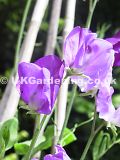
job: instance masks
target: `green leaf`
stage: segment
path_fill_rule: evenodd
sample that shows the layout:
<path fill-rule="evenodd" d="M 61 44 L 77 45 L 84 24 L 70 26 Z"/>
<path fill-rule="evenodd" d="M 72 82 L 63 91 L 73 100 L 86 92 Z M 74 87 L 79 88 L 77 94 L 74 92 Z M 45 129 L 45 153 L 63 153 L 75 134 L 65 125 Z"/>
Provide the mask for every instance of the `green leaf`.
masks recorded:
<path fill-rule="evenodd" d="M 14 148 L 17 154 L 22 155 L 26 154 L 27 150 L 28 151 L 31 141 L 27 141 L 20 143 L 16 143 L 14 146 Z"/>
<path fill-rule="evenodd" d="M 8 155 L 3 159 L 6 160 L 18 160 L 18 158 L 16 154 L 14 153 L 12 153 Z"/>
<path fill-rule="evenodd" d="M 58 33 L 60 33 L 62 30 L 64 26 L 64 19 L 60 18 L 59 21 Z"/>
<path fill-rule="evenodd" d="M 111 138 L 109 133 L 104 133 L 104 137 L 105 135 L 107 137 L 106 148 L 110 148 L 109 147 L 111 143 Z"/>
<path fill-rule="evenodd" d="M 98 135 L 95 141 L 93 148 L 93 160 L 98 160 L 99 149 L 104 135 L 103 131 L 101 131 Z"/>
<path fill-rule="evenodd" d="M 120 95 L 118 94 L 117 94 L 113 96 L 113 103 L 115 106 L 119 106 L 120 102 Z"/>
<path fill-rule="evenodd" d="M 103 155 L 106 151 L 107 147 L 107 137 L 105 136 L 102 141 L 99 151 L 99 155 Z"/>
<path fill-rule="evenodd" d="M 46 130 L 44 134 L 46 140 L 38 145 L 35 149 L 34 151 L 37 150 L 38 151 L 47 149 L 52 146 L 52 144 L 54 133 L 54 125 L 49 125 Z M 74 134 L 70 129 L 66 128 L 63 134 L 62 145 L 64 146 L 69 144 L 76 140 L 76 136 Z"/>
<path fill-rule="evenodd" d="M 77 139 L 75 135 L 70 129 L 66 128 L 65 129 L 63 135 L 62 141 L 60 142 L 62 142 L 62 146 L 68 145 L 69 144 L 73 142 Z"/>
<path fill-rule="evenodd" d="M 5 149 L 7 150 L 11 148 L 11 146 L 12 148 L 14 144 L 17 140 L 18 128 L 18 120 L 15 118 L 8 120 L 5 122 L 3 124 L 1 128 L 1 134 L 5 142 Z"/>
<path fill-rule="evenodd" d="M 28 150 L 31 143 L 31 140 L 27 141 L 25 141 L 20 143 L 16 143 L 14 146 L 14 148 L 17 154 L 21 155 L 25 155 Z M 45 137 L 43 135 L 41 138 L 40 136 L 38 140 L 40 144 L 41 143 L 44 141 L 45 141 Z"/>
<path fill-rule="evenodd" d="M 2 160 L 4 156 L 5 152 L 5 142 L 1 134 L 0 135 L 0 160 Z"/>
<path fill-rule="evenodd" d="M 98 135 L 95 141 L 93 148 L 93 160 L 98 160 L 102 158 L 104 154 L 105 156 L 106 152 L 116 144 L 120 143 L 120 141 L 118 137 L 118 135 L 116 131 L 116 127 L 112 125 L 111 124 L 110 130 L 111 128 L 112 134 L 110 133 L 105 132 L 101 131 Z"/>
<path fill-rule="evenodd" d="M 37 145 L 39 146 L 35 147 L 38 149 L 36 150 L 40 150 L 38 151 L 48 149 L 52 144 L 52 142 L 54 134 L 54 126 L 53 125 L 49 125 L 46 130 L 44 134 L 45 137 L 45 141 Z"/>
<path fill-rule="evenodd" d="M 22 141 L 28 138 L 29 137 L 29 133 L 25 130 L 23 130 L 19 132 L 18 135 L 18 141 Z"/>
<path fill-rule="evenodd" d="M 47 31 L 49 27 L 48 23 L 46 22 L 42 22 L 40 29 L 43 31 Z"/>

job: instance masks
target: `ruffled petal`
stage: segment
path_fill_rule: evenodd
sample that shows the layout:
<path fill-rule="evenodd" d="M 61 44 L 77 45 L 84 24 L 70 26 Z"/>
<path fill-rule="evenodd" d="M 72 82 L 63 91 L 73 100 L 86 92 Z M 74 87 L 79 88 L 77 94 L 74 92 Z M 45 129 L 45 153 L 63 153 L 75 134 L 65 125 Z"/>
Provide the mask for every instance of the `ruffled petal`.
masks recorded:
<path fill-rule="evenodd" d="M 50 78 L 52 82 L 50 85 L 51 89 L 51 104 L 53 105 L 55 102 L 56 98 L 58 94 L 58 92 L 60 87 L 64 72 L 64 62 L 60 60 L 57 56 L 53 55 L 49 55 L 44 57 L 43 57 L 37 60 L 35 63 L 36 64 L 40 67 L 44 67 L 48 69 L 50 72 Z"/>
<path fill-rule="evenodd" d="M 99 113 L 99 118 L 104 119 L 104 120 L 113 124 L 119 127 L 120 127 L 120 107 L 116 109 L 115 108 L 113 105 L 112 100 L 112 95 L 114 92 L 113 88 L 111 87 L 105 87 L 101 88 L 96 99 L 97 112 Z"/>
<path fill-rule="evenodd" d="M 107 38 L 106 40 L 110 42 L 113 46 L 113 48 L 115 52 L 115 57 L 114 66 L 120 66 L 120 31 L 111 38 Z"/>

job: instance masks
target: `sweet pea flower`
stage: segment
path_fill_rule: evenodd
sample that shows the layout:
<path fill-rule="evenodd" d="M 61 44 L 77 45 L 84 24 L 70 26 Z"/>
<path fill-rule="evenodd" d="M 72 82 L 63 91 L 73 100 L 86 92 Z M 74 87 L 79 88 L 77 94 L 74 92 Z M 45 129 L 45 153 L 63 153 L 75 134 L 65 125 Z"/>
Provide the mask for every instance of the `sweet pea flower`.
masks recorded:
<path fill-rule="evenodd" d="M 107 38 L 106 40 L 110 42 L 113 46 L 113 48 L 115 52 L 115 57 L 114 66 L 120 66 L 120 30 L 119 32 L 115 34 L 112 38 Z"/>
<path fill-rule="evenodd" d="M 55 148 L 56 152 L 54 155 L 50 154 L 46 155 L 44 158 L 44 160 L 70 160 L 70 159 L 63 148 L 61 146 L 57 145 L 56 146 Z"/>
<path fill-rule="evenodd" d="M 114 93 L 114 89 L 111 87 L 108 86 L 101 88 L 99 91 L 98 95 L 96 99 L 97 112 L 99 112 L 99 118 L 104 119 L 104 120 L 113 124 L 119 127 L 120 127 L 120 108 L 119 106 L 116 110 L 114 106 L 113 107 L 112 98 L 112 94 Z"/>
<path fill-rule="evenodd" d="M 111 43 L 105 40 L 98 38 L 97 37 L 96 33 L 92 33 L 89 29 L 85 28 L 75 27 L 70 33 L 66 39 L 64 45 L 64 57 L 65 65 L 66 67 L 71 69 L 77 75 L 75 76 L 71 76 L 71 81 L 75 83 L 80 87 L 81 91 L 86 92 L 93 89 L 97 88 L 97 89 L 101 87 L 101 85 L 100 83 L 96 83 L 96 80 L 100 80 L 99 81 L 104 83 L 105 78 L 106 79 L 108 72 L 110 72 L 112 65 L 113 67 L 114 57 L 114 52 L 113 47 Z M 81 74 L 81 76 L 78 76 L 77 74 Z"/>
<path fill-rule="evenodd" d="M 24 62 L 20 63 L 18 68 L 19 82 L 18 84 L 22 100 L 27 104 L 29 105 L 31 109 L 38 113 L 43 114 L 50 114 L 56 99 L 61 83 L 62 77 L 63 79 L 64 67 L 64 62 L 60 60 L 57 56 L 53 55 L 49 55 L 39 59 L 34 63 L 28 63 Z"/>
<path fill-rule="evenodd" d="M 111 86 L 110 88 L 110 82 L 105 86 L 100 88 L 100 89 L 97 96 L 96 100 L 97 112 L 99 113 L 99 117 L 105 120 L 106 121 L 111 123 L 119 127 L 120 127 L 120 107 L 116 107 L 118 108 L 116 110 L 112 102 L 112 96 L 114 92 L 114 90 Z M 116 34 L 111 38 L 109 38 L 105 39 L 113 45 L 114 52 L 115 50 L 115 55 L 114 66 L 120 66 L 120 32 L 119 32 Z M 108 74 L 111 80 L 112 78 L 112 68 L 111 71 L 108 72 Z"/>

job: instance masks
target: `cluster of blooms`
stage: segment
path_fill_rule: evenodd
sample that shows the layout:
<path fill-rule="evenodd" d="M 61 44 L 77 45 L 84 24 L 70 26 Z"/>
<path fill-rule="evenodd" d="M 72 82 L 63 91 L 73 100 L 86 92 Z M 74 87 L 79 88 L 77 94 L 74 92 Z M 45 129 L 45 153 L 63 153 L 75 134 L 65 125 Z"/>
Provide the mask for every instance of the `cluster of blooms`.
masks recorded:
<path fill-rule="evenodd" d="M 34 63 L 26 63 L 24 62 L 19 64 L 18 75 L 19 73 L 19 79 L 22 77 L 34 77 L 42 79 L 49 78 L 53 77 L 53 79 L 60 79 L 60 83 L 63 78 L 67 69 L 72 71 L 72 74 L 70 78 L 72 82 L 76 83 L 80 88 L 82 92 L 88 92 L 92 90 L 94 93 L 98 93 L 96 99 L 97 112 L 99 113 L 99 117 L 120 127 L 120 107 L 116 110 L 112 103 L 112 95 L 114 91 L 110 85 L 112 78 L 112 71 L 113 65 L 118 66 L 120 65 L 120 33 L 117 33 L 113 38 L 109 38 L 105 40 L 97 37 L 96 33 L 92 33 L 89 29 L 85 28 L 75 27 L 70 33 L 66 39 L 64 45 L 64 61 L 60 60 L 57 56 L 53 55 L 46 56 L 38 60 Z M 39 113 L 46 114 L 50 114 L 58 94 L 59 89 L 61 84 L 20 84 L 19 87 L 22 99 L 34 110 Z M 60 146 L 56 146 L 56 155 L 49 155 L 45 156 L 44 160 L 53 159 L 51 160 L 57 159 L 68 160 L 70 159 L 65 152 Z M 83 83 L 79 83 L 78 78 L 86 82 L 90 80 L 94 82 L 96 78 L 103 82 L 107 80 L 107 84 L 101 83 Z"/>

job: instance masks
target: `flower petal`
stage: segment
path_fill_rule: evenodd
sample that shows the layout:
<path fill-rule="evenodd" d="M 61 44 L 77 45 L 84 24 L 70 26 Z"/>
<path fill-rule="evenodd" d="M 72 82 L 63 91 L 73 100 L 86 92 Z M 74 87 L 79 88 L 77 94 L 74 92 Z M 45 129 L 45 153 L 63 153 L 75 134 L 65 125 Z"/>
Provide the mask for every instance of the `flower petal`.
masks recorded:
<path fill-rule="evenodd" d="M 36 64 L 40 67 L 44 67 L 48 69 L 50 72 L 50 78 L 54 79 L 53 80 L 53 83 L 50 84 L 51 88 L 51 104 L 53 105 L 55 101 L 58 94 L 59 89 L 60 87 L 64 72 L 64 62 L 60 60 L 57 56 L 53 55 L 50 55 L 46 56 L 42 58 L 41 58 L 34 63 Z"/>
<path fill-rule="evenodd" d="M 115 57 L 114 66 L 120 66 L 120 31 L 111 38 L 107 38 L 106 40 L 110 42 L 113 46 L 113 48 L 115 51 Z"/>
<path fill-rule="evenodd" d="M 105 88 L 101 88 L 98 94 L 96 101 L 97 108 L 97 112 L 99 112 L 99 117 L 105 120 L 106 121 L 111 123 L 119 127 L 120 127 L 120 107 L 116 109 L 115 108 L 112 103 L 112 95 L 114 91 L 112 87 L 103 87 Z"/>
<path fill-rule="evenodd" d="M 56 149 L 56 153 L 53 155 L 50 154 L 45 156 L 44 159 L 45 160 L 70 160 L 70 159 L 63 148 L 60 146 L 58 145 L 54 148 Z"/>
<path fill-rule="evenodd" d="M 91 31 L 86 28 L 75 27 L 70 33 L 66 39 L 64 45 L 64 58 L 66 67 L 70 67 L 74 64 L 75 58 L 79 51 L 79 54 L 80 52 L 79 57 L 80 55 L 79 60 L 81 56 L 83 56 L 82 52 L 80 50 L 84 43 L 89 43 L 89 40 L 90 42 L 93 36 L 95 39 L 96 35 L 95 33 L 91 33 Z"/>
<path fill-rule="evenodd" d="M 49 114 L 51 110 L 50 92 L 50 84 L 43 84 L 43 82 L 40 84 L 38 84 L 38 79 L 41 80 L 43 80 L 47 78 L 50 78 L 50 74 L 47 68 L 41 68 L 35 64 L 31 63 L 27 63 L 23 62 L 19 64 L 18 72 L 19 76 L 20 86 L 21 97 L 24 101 L 26 103 L 34 110 L 38 112 L 38 113 Z M 26 81 L 22 81 L 23 77 Z"/>
<path fill-rule="evenodd" d="M 96 81 L 101 81 L 98 83 L 100 83 L 106 79 L 106 77 L 110 71 L 112 72 L 111 68 L 112 68 L 114 60 L 114 54 L 113 47 L 111 43 L 105 40 L 98 38 L 97 38 L 96 34 L 91 32 L 89 29 L 85 28 L 75 27 L 70 33 L 66 39 L 64 47 L 64 53 L 65 65 L 73 69 L 77 69 L 81 75 L 82 74 L 86 76 L 73 76 L 71 77 L 71 81 L 77 84 L 81 89 L 81 91 L 85 92 L 91 90 L 95 88 L 99 88 L 101 86 L 97 83 L 96 85 Z M 82 79 L 82 83 L 81 85 L 81 81 Z"/>

